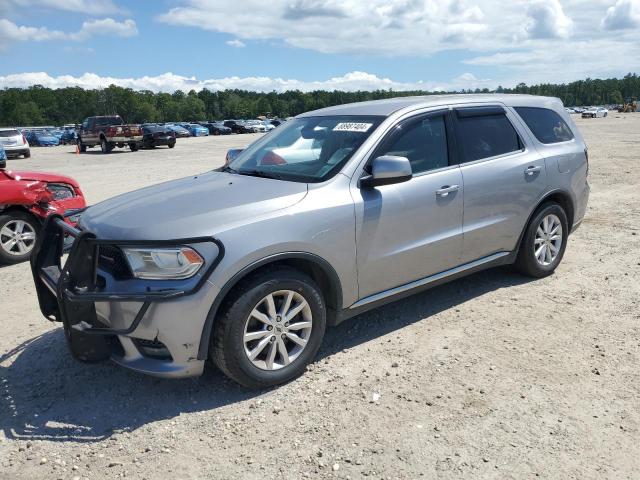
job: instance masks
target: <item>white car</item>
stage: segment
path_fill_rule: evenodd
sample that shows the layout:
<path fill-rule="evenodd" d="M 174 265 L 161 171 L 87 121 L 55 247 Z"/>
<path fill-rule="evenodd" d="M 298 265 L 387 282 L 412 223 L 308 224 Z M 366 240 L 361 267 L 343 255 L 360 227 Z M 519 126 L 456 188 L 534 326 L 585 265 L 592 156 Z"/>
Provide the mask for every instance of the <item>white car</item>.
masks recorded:
<path fill-rule="evenodd" d="M 276 128 L 269 120 L 265 120 L 261 123 L 265 126 L 266 132 L 268 132 Z"/>
<path fill-rule="evenodd" d="M 266 128 L 264 124 L 259 120 L 249 120 L 245 122 L 245 124 L 249 130 L 250 129 L 251 129 L 253 133 L 264 133 L 266 132 Z"/>
<path fill-rule="evenodd" d="M 582 118 L 592 118 L 607 117 L 608 113 L 607 109 L 603 107 L 591 107 L 586 110 L 582 112 Z"/>
<path fill-rule="evenodd" d="M 14 128 L 0 128 L 0 143 L 4 148 L 7 157 L 18 157 L 22 155 L 25 159 L 30 157 L 30 146 L 25 136 L 18 130 Z"/>

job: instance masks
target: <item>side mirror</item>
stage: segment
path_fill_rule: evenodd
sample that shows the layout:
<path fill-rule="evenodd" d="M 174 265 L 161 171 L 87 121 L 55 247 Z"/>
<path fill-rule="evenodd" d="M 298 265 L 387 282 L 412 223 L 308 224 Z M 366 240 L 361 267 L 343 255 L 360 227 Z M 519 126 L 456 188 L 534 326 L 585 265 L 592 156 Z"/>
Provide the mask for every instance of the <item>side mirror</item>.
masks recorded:
<path fill-rule="evenodd" d="M 405 182 L 412 178 L 412 169 L 409 160 L 405 157 L 386 155 L 374 159 L 371 164 L 371 174 L 365 176 L 360 179 L 360 185 L 368 188 Z"/>
<path fill-rule="evenodd" d="M 227 165 L 237 157 L 244 149 L 231 149 L 227 151 L 226 158 L 226 163 Z"/>

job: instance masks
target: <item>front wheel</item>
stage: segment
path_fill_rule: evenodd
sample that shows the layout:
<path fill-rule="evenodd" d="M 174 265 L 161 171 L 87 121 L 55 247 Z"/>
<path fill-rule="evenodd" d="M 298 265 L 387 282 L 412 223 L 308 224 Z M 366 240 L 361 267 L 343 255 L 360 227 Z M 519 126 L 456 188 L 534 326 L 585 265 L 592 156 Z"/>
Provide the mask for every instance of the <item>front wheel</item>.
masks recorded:
<path fill-rule="evenodd" d="M 516 262 L 516 268 L 523 274 L 538 278 L 545 277 L 552 274 L 562 260 L 566 247 L 569 230 L 566 214 L 563 208 L 558 203 L 547 203 L 536 212 L 528 225 L 523 237 Z"/>
<path fill-rule="evenodd" d="M 134 143 L 130 143 L 129 146 L 130 150 L 133 152 L 134 152 L 138 151 L 139 147 L 138 144 Z"/>
<path fill-rule="evenodd" d="M 0 215 L 0 262 L 7 264 L 16 264 L 28 260 L 31 254 L 36 242 L 37 233 L 39 229 L 38 221 L 32 216 L 24 212 L 18 211 L 15 211 Z"/>
<path fill-rule="evenodd" d="M 100 144 L 102 153 L 107 154 L 105 153 L 110 153 L 113 147 L 111 147 L 104 137 L 100 140 Z"/>
<path fill-rule="evenodd" d="M 229 377 L 242 385 L 252 388 L 265 388 L 286 382 L 300 375 L 315 356 L 321 344 L 326 325 L 326 308 L 321 291 L 312 279 L 298 271 L 286 267 L 262 272 L 239 284 L 231 298 L 226 301 L 213 331 L 211 355 L 214 364 Z"/>
<path fill-rule="evenodd" d="M 170 148 L 174 148 L 176 143 L 177 142 L 172 142 L 168 144 L 169 149 Z"/>

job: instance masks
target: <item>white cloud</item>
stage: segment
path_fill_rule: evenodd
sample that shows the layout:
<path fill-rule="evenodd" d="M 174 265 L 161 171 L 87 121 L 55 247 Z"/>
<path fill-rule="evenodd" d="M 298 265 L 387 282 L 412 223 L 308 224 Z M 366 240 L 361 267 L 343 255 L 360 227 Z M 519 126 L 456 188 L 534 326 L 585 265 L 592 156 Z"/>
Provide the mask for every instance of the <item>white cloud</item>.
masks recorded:
<path fill-rule="evenodd" d="M 6 19 L 0 19 L 0 48 L 8 46 L 10 43 L 24 41 L 40 41 L 63 40 L 81 41 L 97 35 L 107 35 L 125 37 L 136 36 L 138 32 L 135 22 L 130 19 L 119 22 L 109 18 L 94 20 L 84 22 L 80 30 L 69 33 L 57 30 L 50 30 L 45 27 L 37 27 L 19 26 L 12 22 Z"/>
<path fill-rule="evenodd" d="M 126 14 L 127 10 L 118 6 L 111 0 L 2 0 L 0 7 L 0 12 L 27 12 L 32 13 L 42 8 L 49 9 L 53 9 L 77 13 L 78 12 L 88 15 L 122 14 Z"/>
<path fill-rule="evenodd" d="M 130 37 L 138 34 L 138 32 L 135 21 L 127 19 L 122 22 L 118 22 L 111 18 L 104 18 L 104 19 L 85 21 L 80 29 L 81 30 L 74 34 L 70 34 L 70 38 L 76 40 L 83 40 L 90 37 L 99 35 L 108 36 Z"/>
<path fill-rule="evenodd" d="M 280 40 L 291 46 L 310 49 L 326 53 L 380 53 L 388 55 L 422 55 L 444 49 L 457 48 L 462 44 L 479 40 L 487 29 L 482 8 L 470 5 L 466 0 L 367 0 L 296 0 L 266 3 L 262 0 L 247 0 L 240 2 L 229 0 L 180 0 L 178 6 L 157 17 L 161 22 L 227 33 L 241 39 Z"/>
<path fill-rule="evenodd" d="M 571 35 L 573 27 L 573 22 L 564 12 L 559 0 L 537 0 L 530 5 L 527 10 L 527 14 L 529 21 L 525 28 L 527 35 L 531 38 L 541 39 L 552 38 L 567 38 Z"/>
<path fill-rule="evenodd" d="M 601 26 L 606 30 L 616 30 L 631 29 L 640 27 L 640 0 L 617 0 L 615 4 L 607 9 L 606 14 L 601 23 Z"/>
<path fill-rule="evenodd" d="M 243 48 L 247 45 L 245 43 L 237 39 L 232 39 L 234 40 L 225 41 L 226 45 L 237 48 Z"/>
<path fill-rule="evenodd" d="M 43 72 L 24 73 L 0 76 L 0 88 L 23 87 L 34 85 L 40 85 L 51 88 L 62 88 L 72 86 L 77 86 L 87 89 L 103 88 L 113 84 L 127 88 L 165 92 L 199 90 L 206 88 L 213 91 L 229 89 L 240 89 L 266 92 L 275 91 L 282 92 L 290 90 L 310 91 L 315 90 L 338 90 L 345 91 L 391 89 L 396 91 L 419 90 L 450 90 L 483 88 L 495 86 L 491 80 L 479 79 L 468 72 L 448 82 L 431 82 L 427 81 L 409 82 L 401 82 L 364 72 L 354 71 L 339 77 L 335 77 L 324 80 L 310 81 L 265 77 L 228 77 L 217 79 L 198 79 L 194 77 L 186 77 L 169 73 L 151 77 L 129 78 L 104 77 L 91 73 L 86 73 L 78 77 L 67 75 L 53 77 Z"/>
<path fill-rule="evenodd" d="M 258 40 L 283 43 L 290 46 L 325 53 L 353 54 L 361 58 L 371 56 L 387 56 L 395 58 L 422 57 L 453 50 L 466 56 L 470 65 L 494 67 L 493 79 L 500 76 L 500 83 L 573 80 L 591 75 L 614 76 L 640 69 L 640 56 L 636 51 L 640 42 L 640 28 L 629 28 L 639 23 L 638 8 L 639 0 L 551 0 L 366 0 L 294 0 L 266 3 L 262 0 L 175 0 L 174 7 L 158 17 L 160 22 L 229 34 L 241 41 Z M 604 29 L 625 28 L 614 36 Z"/>
<path fill-rule="evenodd" d="M 43 27 L 33 27 L 19 26 L 6 19 L 0 19 L 0 46 L 4 46 L 11 42 L 20 41 L 35 41 L 58 40 L 67 38 L 67 34 L 65 32 L 54 30 L 50 30 Z"/>

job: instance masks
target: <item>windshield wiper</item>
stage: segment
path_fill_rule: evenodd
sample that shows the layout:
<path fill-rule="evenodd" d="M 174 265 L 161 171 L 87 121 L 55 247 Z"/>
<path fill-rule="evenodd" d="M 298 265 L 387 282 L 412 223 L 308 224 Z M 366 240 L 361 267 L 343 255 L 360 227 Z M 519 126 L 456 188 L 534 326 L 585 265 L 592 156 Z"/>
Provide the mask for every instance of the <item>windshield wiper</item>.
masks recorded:
<path fill-rule="evenodd" d="M 282 176 L 276 173 L 270 172 L 254 169 L 243 169 L 236 172 L 241 175 L 254 176 L 258 177 L 275 179 L 282 180 Z"/>

